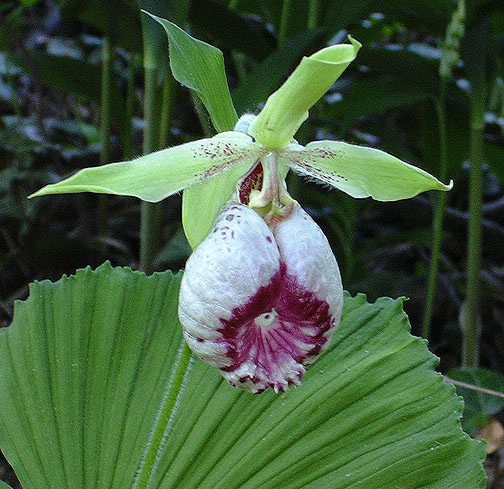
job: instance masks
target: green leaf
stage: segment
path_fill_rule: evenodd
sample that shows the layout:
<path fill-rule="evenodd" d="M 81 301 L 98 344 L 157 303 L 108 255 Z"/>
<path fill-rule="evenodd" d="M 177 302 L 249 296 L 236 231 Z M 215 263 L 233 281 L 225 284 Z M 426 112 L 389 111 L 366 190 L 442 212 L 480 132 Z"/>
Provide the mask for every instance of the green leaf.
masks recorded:
<path fill-rule="evenodd" d="M 155 68 L 163 70 L 167 69 L 168 51 L 168 47 L 163 27 L 150 15 L 142 15 L 141 18 L 143 35 L 144 67 L 150 69 Z M 137 0 L 141 9 L 149 10 L 150 13 L 162 17 L 166 17 L 176 23 L 185 24 L 188 15 L 189 5 L 189 0 Z"/>
<path fill-rule="evenodd" d="M 373 10 L 375 2 L 371 0 L 354 0 L 350 2 L 341 3 L 337 2 L 325 2 L 325 10 L 321 16 L 321 21 L 327 26 L 331 28 L 331 32 L 336 32 L 341 29 L 345 29 L 351 25 L 355 28 L 355 26 L 361 19 L 365 19 Z"/>
<path fill-rule="evenodd" d="M 150 487 L 159 489 L 209 487 L 250 489 L 297 488 L 380 489 L 398 487 L 405 489 L 484 489 L 485 477 L 481 464 L 485 448 L 461 431 L 459 418 L 463 402 L 433 369 L 438 360 L 426 350 L 425 341 L 411 336 L 401 300 L 381 299 L 369 305 L 363 296 L 346 297 L 342 321 L 327 352 L 308 370 L 300 387 L 279 396 L 269 392 L 255 396 L 228 386 L 217 370 L 197 360 L 188 360 L 175 313 L 179 279 L 166 272 L 149 276 L 105 264 L 94 272 L 88 268 L 53 284 L 47 281 L 33 284 L 28 301 L 16 304 L 13 325 L 0 331 L 0 446 L 26 489 L 54 488 L 119 489 L 133 488 L 137 470 Z M 146 463 L 144 457 L 160 432 L 159 447 L 153 466 Z"/>
<path fill-rule="evenodd" d="M 325 48 L 308 57 L 305 57 L 283 85 L 268 98 L 264 107 L 250 126 L 249 132 L 257 141 L 270 150 L 277 150 L 287 145 L 300 126 L 308 116 L 308 111 L 322 96 L 355 58 L 361 46 L 357 41 L 349 37 L 351 44 L 342 44 Z"/>
<path fill-rule="evenodd" d="M 420 90 L 419 88 L 409 83 L 403 82 L 388 76 L 382 76 L 369 79 L 359 80 L 353 83 L 349 91 L 345 93 L 341 102 L 338 102 L 330 106 L 329 113 L 329 117 L 342 119 L 342 134 L 351 125 L 358 121 L 361 118 L 376 114 L 382 113 L 391 108 L 414 105 L 429 98 L 429 94 Z"/>
<path fill-rule="evenodd" d="M 208 33 L 207 38 L 215 40 L 218 45 L 226 49 L 238 51 L 255 60 L 261 60 L 270 54 L 274 47 L 276 40 L 265 22 L 258 17 L 249 15 L 240 15 L 221 2 L 210 0 L 192 0 L 189 12 L 191 25 L 197 28 L 198 32 Z M 172 19 L 176 24 L 181 25 Z"/>
<path fill-rule="evenodd" d="M 475 430 L 482 427 L 480 423 L 484 423 L 488 420 L 488 416 L 492 416 L 504 408 L 504 399 L 460 386 L 456 386 L 457 393 L 463 397 L 465 402 L 463 424 L 469 430 L 475 432 Z M 504 378 L 501 374 L 484 369 L 478 368 L 455 368 L 447 371 L 447 376 L 451 379 L 483 388 L 499 392 L 504 393 Z"/>
<path fill-rule="evenodd" d="M 504 147 L 488 142 L 484 142 L 484 150 L 485 158 L 491 170 L 495 175 L 501 184 L 504 184 Z"/>
<path fill-rule="evenodd" d="M 76 275 L 53 283 L 47 281 L 32 283 L 28 300 L 16 303 L 14 320 L 10 328 L 0 330 L 0 445 L 5 456 L 14 467 L 24 489 L 55 488 L 61 489 L 80 488 L 131 488 L 166 386 L 169 381 L 182 342 L 176 312 L 179 277 L 167 272 L 147 277 L 143 274 L 105 264 L 95 271 L 89 269 L 79 270 Z"/>
<path fill-rule="evenodd" d="M 261 155 L 263 150 L 246 135 L 238 132 L 226 132 L 211 138 L 195 141 L 149 154 L 128 162 L 114 163 L 91 168 L 86 168 L 59 183 L 48 185 L 30 196 L 34 197 L 43 195 L 87 192 L 133 196 L 149 202 L 158 202 L 190 185 L 228 170 L 236 166 L 243 174 Z M 207 202 L 199 202 L 199 207 L 207 206 Z"/>
<path fill-rule="evenodd" d="M 448 186 L 442 183 L 434 177 L 423 170 L 408 164 L 380 150 L 333 141 L 319 141 L 310 143 L 304 147 L 297 144 L 292 144 L 279 152 L 279 160 L 300 174 L 313 178 L 320 183 L 327 184 L 339 189 L 356 198 L 363 198 L 371 196 L 374 200 L 385 201 L 391 201 L 409 198 L 428 190 L 442 190 L 446 191 L 452 189 L 452 181 Z"/>
<path fill-rule="evenodd" d="M 162 25 L 167 33 L 170 49 L 170 64 L 174 78 L 183 85 L 195 91 L 209 112 L 212 122 L 217 132 L 232 130 L 238 118 L 232 102 L 227 83 L 222 52 L 216 48 L 202 41 L 193 38 L 173 23 L 149 13 L 145 12 Z"/>
<path fill-rule="evenodd" d="M 40 82 L 64 92 L 83 96 L 91 100 L 99 101 L 101 94 L 101 75 L 100 66 L 86 61 L 65 56 L 60 56 L 34 51 L 27 51 L 34 71 Z M 122 132 L 126 131 L 125 115 L 126 111 L 125 102 L 117 85 L 113 83 L 111 89 L 111 104 L 114 109 L 112 113 L 116 124 Z M 23 67 L 27 73 L 31 72 L 25 61 L 20 55 L 13 55 L 8 59 L 19 67 Z"/>
<path fill-rule="evenodd" d="M 142 49 L 142 35 L 139 11 L 135 0 L 108 0 L 105 2 L 101 0 L 55 0 L 62 18 L 71 22 L 75 22 L 78 19 L 105 34 L 111 37 L 112 41 L 116 44 L 131 52 L 140 53 Z"/>
<path fill-rule="evenodd" d="M 2 481 L 0 481 L 0 489 L 12 489 L 11 487 Z"/>
<path fill-rule="evenodd" d="M 429 93 L 435 97 L 439 92 L 439 76 L 438 72 L 439 64 L 439 60 L 424 56 L 410 49 L 395 45 L 391 45 L 384 47 L 366 46 L 359 52 L 359 62 L 363 65 L 369 68 L 370 72 L 376 75 L 392 76 L 396 81 L 400 79 L 405 81 L 416 87 L 417 90 Z"/>

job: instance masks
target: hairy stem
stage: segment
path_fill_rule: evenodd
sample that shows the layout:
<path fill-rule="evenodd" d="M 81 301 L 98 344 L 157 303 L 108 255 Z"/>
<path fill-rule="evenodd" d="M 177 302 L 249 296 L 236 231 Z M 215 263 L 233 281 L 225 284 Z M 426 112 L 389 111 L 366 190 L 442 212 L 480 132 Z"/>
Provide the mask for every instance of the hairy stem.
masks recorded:
<path fill-rule="evenodd" d="M 150 485 L 153 476 L 155 472 L 155 465 L 159 458 L 169 423 L 176 407 L 176 402 L 181 393 L 183 387 L 184 379 L 188 371 L 191 357 L 191 351 L 183 339 L 183 344 L 176 368 L 172 378 L 171 378 L 163 399 L 147 446 L 134 484 L 133 489 L 147 489 Z"/>

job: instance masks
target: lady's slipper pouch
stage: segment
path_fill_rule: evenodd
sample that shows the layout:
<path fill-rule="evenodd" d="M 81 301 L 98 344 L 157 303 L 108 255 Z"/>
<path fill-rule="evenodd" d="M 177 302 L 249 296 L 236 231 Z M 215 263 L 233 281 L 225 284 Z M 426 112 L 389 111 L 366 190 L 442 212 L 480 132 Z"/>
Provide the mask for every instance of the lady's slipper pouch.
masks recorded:
<path fill-rule="evenodd" d="M 271 387 L 277 392 L 286 390 L 289 384 L 298 385 L 305 371 L 304 366 L 313 362 L 328 345 L 331 334 L 339 323 L 343 302 L 343 292 L 338 265 L 325 236 L 316 224 L 300 206 L 296 205 L 288 217 L 277 223 L 268 225 L 258 213 L 246 205 L 230 202 L 222 210 L 211 233 L 189 258 L 181 284 L 179 316 L 187 343 L 198 357 L 219 369 L 229 383 L 255 393 Z"/>

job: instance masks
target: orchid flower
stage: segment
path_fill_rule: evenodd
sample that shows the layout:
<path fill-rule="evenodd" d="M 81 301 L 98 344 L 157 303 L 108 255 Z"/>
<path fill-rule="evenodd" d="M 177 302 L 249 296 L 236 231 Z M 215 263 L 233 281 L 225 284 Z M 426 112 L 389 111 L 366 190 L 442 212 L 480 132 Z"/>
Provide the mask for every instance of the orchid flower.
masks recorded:
<path fill-rule="evenodd" d="M 229 383 L 255 393 L 271 388 L 277 392 L 284 391 L 292 384 L 298 385 L 307 365 L 313 362 L 328 345 L 332 333 L 339 323 L 343 301 L 343 291 L 338 266 L 327 240 L 318 226 L 288 193 L 284 180 L 289 169 L 313 180 L 342 191 L 356 198 L 370 197 L 382 201 L 406 199 L 428 190 L 449 190 L 453 184 L 445 185 L 426 172 L 379 150 L 335 141 L 318 141 L 302 146 L 292 138 L 308 115 L 308 111 L 322 96 L 355 58 L 361 45 L 349 36 L 350 43 L 327 47 L 304 59 L 282 86 L 270 96 L 258 115 L 246 114 L 239 119 L 234 130 L 146 155 L 131 161 L 84 169 L 61 182 L 44 187 L 32 196 L 61 193 L 90 192 L 135 196 L 148 202 L 158 202 L 177 192 L 198 185 L 227 172 L 235 182 L 228 194 L 218 196 L 221 210 L 208 217 L 203 226 L 206 238 L 195 235 L 187 218 L 183 224 L 189 241 L 195 250 L 188 261 L 181 285 L 179 304 L 179 317 L 187 344 L 200 359 L 218 368 Z M 198 202 L 202 210 L 208 202 Z"/>

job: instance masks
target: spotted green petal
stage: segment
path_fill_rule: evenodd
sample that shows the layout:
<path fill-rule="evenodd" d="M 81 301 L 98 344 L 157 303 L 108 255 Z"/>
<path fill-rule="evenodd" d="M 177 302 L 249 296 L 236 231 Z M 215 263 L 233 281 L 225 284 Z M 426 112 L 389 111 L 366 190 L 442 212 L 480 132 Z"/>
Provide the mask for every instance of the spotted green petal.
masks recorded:
<path fill-rule="evenodd" d="M 190 246 L 194 249 L 200 244 L 211 231 L 217 216 L 222 208 L 236 190 L 238 179 L 247 172 L 248 168 L 239 166 L 218 177 L 190 187 L 184 190 L 182 200 L 182 221 L 185 234 Z"/>
<path fill-rule="evenodd" d="M 287 145 L 308 115 L 308 111 L 324 94 L 355 58 L 362 44 L 348 36 L 351 44 L 342 44 L 328 47 L 321 50 L 309 57 L 304 57 L 300 64 L 281 87 L 267 99 L 265 106 L 251 125 L 249 132 L 257 141 L 270 150 L 277 150 Z"/>
<path fill-rule="evenodd" d="M 380 150 L 334 141 L 320 141 L 309 143 L 306 147 L 296 144 L 291 144 L 279 152 L 279 160 L 301 174 L 341 190 L 355 198 L 371 197 L 376 200 L 383 201 L 392 201 L 410 198 L 422 192 L 430 190 L 441 190 L 446 191 L 452 189 L 452 181 L 447 186 L 425 171 L 402 161 Z"/>
<path fill-rule="evenodd" d="M 264 151 L 258 144 L 252 142 L 250 137 L 241 133 L 228 131 L 211 138 L 195 141 L 149 154 L 128 162 L 115 163 L 97 167 L 83 169 L 74 175 L 58 183 L 49 185 L 34 193 L 30 197 L 52 194 L 88 192 L 134 196 L 149 202 L 157 202 L 191 185 L 235 167 L 242 167 L 244 172 L 257 160 Z"/>

